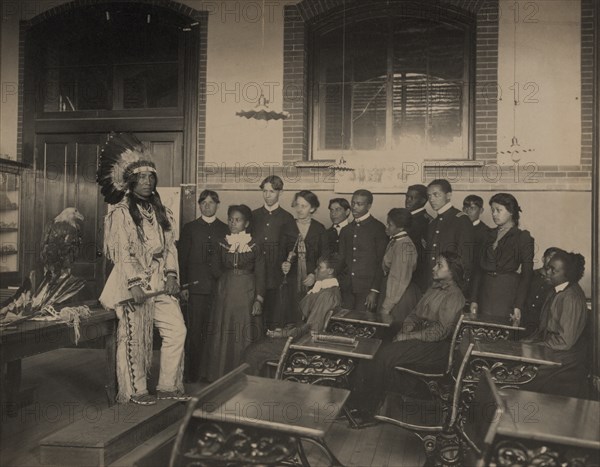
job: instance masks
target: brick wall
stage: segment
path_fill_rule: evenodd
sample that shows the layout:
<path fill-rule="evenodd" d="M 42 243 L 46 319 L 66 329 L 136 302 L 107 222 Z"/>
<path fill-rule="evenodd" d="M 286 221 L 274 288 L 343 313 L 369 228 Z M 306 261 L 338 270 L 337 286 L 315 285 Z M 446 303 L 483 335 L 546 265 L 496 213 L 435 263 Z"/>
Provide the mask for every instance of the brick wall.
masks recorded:
<path fill-rule="evenodd" d="M 209 25 L 208 16 L 205 12 L 202 12 L 200 21 L 200 47 L 199 76 L 198 81 L 199 87 L 197 121 L 198 128 L 197 139 L 197 180 L 201 175 L 205 161 L 206 151 L 206 98 L 207 76 L 207 51 L 208 29 Z"/>
<path fill-rule="evenodd" d="M 498 18 L 498 1 L 487 1 L 477 13 L 476 28 L 476 45 L 475 92 L 475 149 L 474 154 L 476 160 L 495 162 L 497 149 L 498 97 L 497 93 L 498 85 L 498 33 L 499 29 Z"/>
<path fill-rule="evenodd" d="M 440 164 L 423 168 L 424 182 L 441 176 L 451 178 L 460 186 L 486 190 L 512 189 L 517 190 L 576 190 L 589 191 L 591 187 L 593 87 L 594 21 L 593 0 L 581 0 L 581 159 L 579 165 L 525 165 L 517 167 L 497 166 L 498 86 L 498 0 L 473 1 L 438 0 L 429 2 L 437 8 L 447 8 L 451 15 L 458 8 L 469 14 L 474 14 L 476 19 L 475 80 L 474 156 L 477 163 L 467 167 Z M 356 0 L 304 0 L 295 5 L 285 7 L 284 20 L 284 89 L 290 87 L 307 91 L 308 80 L 307 35 L 310 22 L 318 20 L 320 15 L 344 5 L 350 9 Z M 283 165 L 309 160 L 310 155 L 308 104 L 306 94 L 300 98 L 284 95 L 284 108 L 290 112 L 291 118 L 284 122 Z M 414 2 L 396 0 L 402 8 L 409 8 Z"/>
<path fill-rule="evenodd" d="M 308 148 L 308 105 L 307 97 L 308 93 L 307 56 L 307 33 L 304 20 L 301 15 L 301 10 L 294 5 L 284 7 L 284 39 L 283 110 L 290 113 L 290 117 L 283 121 L 283 165 L 287 165 L 293 162 L 306 159 Z"/>

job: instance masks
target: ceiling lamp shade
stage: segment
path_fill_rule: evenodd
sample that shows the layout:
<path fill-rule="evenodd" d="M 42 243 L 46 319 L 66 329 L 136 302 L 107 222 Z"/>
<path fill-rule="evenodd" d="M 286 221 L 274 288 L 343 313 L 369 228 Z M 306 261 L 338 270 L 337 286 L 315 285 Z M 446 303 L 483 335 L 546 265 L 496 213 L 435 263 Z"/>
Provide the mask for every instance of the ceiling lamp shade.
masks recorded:
<path fill-rule="evenodd" d="M 237 116 L 244 117 L 248 119 L 265 120 L 265 121 L 274 120 L 281 120 L 289 118 L 290 115 L 289 112 L 283 111 L 279 112 L 271 109 L 268 106 L 269 100 L 265 98 L 263 94 L 261 94 L 258 100 L 258 103 L 254 109 L 248 110 L 243 110 L 239 112 L 235 112 Z"/>
<path fill-rule="evenodd" d="M 328 167 L 336 171 L 343 171 L 341 172 L 348 171 L 354 171 L 355 169 L 351 167 L 347 164 L 347 162 L 343 156 L 341 156 L 339 162 Z"/>

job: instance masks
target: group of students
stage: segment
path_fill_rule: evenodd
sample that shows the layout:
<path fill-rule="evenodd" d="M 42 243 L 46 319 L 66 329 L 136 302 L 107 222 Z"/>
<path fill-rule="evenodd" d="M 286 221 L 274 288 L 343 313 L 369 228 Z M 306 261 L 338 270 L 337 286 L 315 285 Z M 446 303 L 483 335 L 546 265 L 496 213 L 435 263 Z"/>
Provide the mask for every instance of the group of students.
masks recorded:
<path fill-rule="evenodd" d="M 115 309 L 119 318 L 117 357 L 119 401 L 148 405 L 156 403 L 156 399 L 187 399 L 183 389 L 184 368 L 187 381 L 216 380 L 245 361 L 251 364 L 251 371 L 259 374 L 265 361 L 278 355 L 287 336 L 298 336 L 309 331 L 323 331 L 330 312 L 341 307 L 392 314 L 394 338 L 384 344 L 371 364 L 360 365 L 354 375 L 353 402 L 359 409 L 372 414 L 389 384 L 390 369 L 397 364 L 432 367 L 445 364 L 449 350 L 448 337 L 468 302 L 471 311 L 524 322 L 532 333 L 528 338 L 558 351 L 564 363 L 549 381 L 541 372 L 536 382 L 551 381 L 542 389 L 576 396 L 585 384 L 586 298 L 578 284 L 584 269 L 583 256 L 555 249 L 545 252 L 543 269 L 533 271 L 534 243 L 528 231 L 519 229 L 520 208 L 515 198 L 506 192 L 493 195 L 489 202 L 496 228 L 488 228 L 479 218 L 484 209 L 482 198 L 470 194 L 464 201 L 462 212 L 451 205 L 452 187 L 446 179 L 409 187 L 404 207 L 389 210 L 385 225 L 370 214 L 374 196 L 367 190 L 356 190 L 350 202 L 343 198 L 332 198 L 328 204 L 332 226 L 328 228 L 312 217 L 320 205 L 317 195 L 305 189 L 296 193 L 293 200 L 294 217 L 278 203 L 284 186 L 280 177 L 271 175 L 260 184 L 265 204 L 254 211 L 244 204 L 228 206 L 226 224 L 216 217 L 220 197 L 214 191 L 204 190 L 198 199 L 201 217 L 185 225 L 176 244 L 173 217 L 160 200 L 156 187 L 158 180 L 155 165 L 147 159 L 139 144 L 123 144 L 127 158 L 116 184 L 110 171 L 101 190 L 110 206 L 105 222 L 105 252 L 115 265 L 99 300 L 106 308 Z M 145 380 L 151 361 L 153 324 L 162 335 L 161 366 L 156 396 L 149 394 Z M 184 318 L 176 298 L 182 285 L 187 285 L 180 295 L 188 302 Z M 425 208 L 426 202 L 437 215 L 431 219 Z"/>
<path fill-rule="evenodd" d="M 201 284 L 190 290 L 187 314 L 189 379 L 215 380 L 245 360 L 259 374 L 265 361 L 276 357 L 287 336 L 295 336 L 308 330 L 323 331 L 327 311 L 340 308 L 386 313 L 393 316 L 394 343 L 383 348 L 367 376 L 357 375 L 356 381 L 364 381 L 364 392 L 372 395 L 386 385 L 379 382 L 393 365 L 426 363 L 429 368 L 447 362 L 447 339 L 466 304 L 471 312 L 494 316 L 526 326 L 527 334 L 566 354 L 582 376 L 583 353 L 574 350 L 584 346 L 583 330 L 587 319 L 586 298 L 578 283 L 583 274 L 584 257 L 551 247 L 544 255 L 544 266 L 534 272 L 534 241 L 529 232 L 518 228 L 521 210 L 515 197 L 507 193 L 495 193 L 489 201 L 495 228 L 489 228 L 480 218 L 485 209 L 482 197 L 470 195 L 464 199 L 461 211 L 451 205 L 452 188 L 448 180 L 433 180 L 428 186 L 414 185 L 408 189 L 404 208 L 390 209 L 385 225 L 370 214 L 374 196 L 367 190 L 356 190 L 349 203 L 345 198 L 332 198 L 328 205 L 332 225 L 328 228 L 312 217 L 320 205 L 318 196 L 307 190 L 296 192 L 292 204 L 294 217 L 278 204 L 284 183 L 274 174 L 260 184 L 265 204 L 252 212 L 245 205 L 229 206 L 227 226 L 216 218 L 219 195 L 207 189 L 200 194 L 200 218 L 184 226 L 178 246 L 181 282 L 200 280 Z M 427 202 L 437 214 L 434 219 L 425 211 Z M 558 388 L 560 381 L 552 381 L 555 392 L 574 392 Z M 552 295 L 553 285 L 562 293 Z M 576 383 L 584 386 L 585 375 Z"/>

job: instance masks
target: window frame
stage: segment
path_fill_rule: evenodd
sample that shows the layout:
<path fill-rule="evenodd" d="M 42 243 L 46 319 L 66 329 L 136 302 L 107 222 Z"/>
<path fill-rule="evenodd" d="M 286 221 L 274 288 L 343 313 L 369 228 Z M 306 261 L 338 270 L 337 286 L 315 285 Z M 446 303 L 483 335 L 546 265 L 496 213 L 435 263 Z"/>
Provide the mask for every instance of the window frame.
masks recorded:
<path fill-rule="evenodd" d="M 463 28 L 465 32 L 464 59 L 464 75 L 466 79 L 462 88 L 468 87 L 463 94 L 463 105 L 465 109 L 462 118 L 463 140 L 467 149 L 466 153 L 458 156 L 454 154 L 444 158 L 426 159 L 433 161 L 472 161 L 475 157 L 475 120 L 476 34 L 476 17 L 434 7 L 429 12 L 424 4 L 419 12 L 403 11 L 401 6 L 387 5 L 364 5 L 348 10 L 337 9 L 309 24 L 307 45 L 308 81 L 307 117 L 308 139 L 308 161 L 336 160 L 344 152 L 373 157 L 382 157 L 396 150 L 392 147 L 393 141 L 393 121 L 389 118 L 393 111 L 389 104 L 393 97 L 389 89 L 393 84 L 388 83 L 386 117 L 386 146 L 384 150 L 318 149 L 319 134 L 322 130 L 319 119 L 320 112 L 319 93 L 320 82 L 318 78 L 319 70 L 319 40 L 324 34 L 343 27 L 343 21 L 346 25 L 367 19 L 386 18 L 390 21 L 401 19 L 425 19 Z M 389 78 L 390 70 L 388 62 L 387 73 Z"/>
<path fill-rule="evenodd" d="M 142 118 L 165 117 L 170 118 L 183 117 L 184 111 L 185 77 L 185 58 L 186 34 L 181 30 L 176 33 L 178 42 L 177 51 L 177 102 L 176 106 L 162 107 L 134 108 L 115 108 L 115 104 L 122 104 L 123 99 L 118 97 L 120 92 L 116 92 L 115 68 L 123 64 L 118 63 L 102 64 L 97 66 L 107 66 L 110 71 L 112 79 L 112 86 L 110 99 L 112 109 L 88 109 L 69 111 L 44 111 L 43 94 L 36 101 L 34 114 L 36 120 L 42 121 L 49 120 L 69 120 L 87 118 L 102 119 L 125 118 Z M 40 59 L 34 65 L 37 76 L 35 86 L 37 92 L 46 92 L 44 84 L 46 68 Z M 36 55 L 41 53 L 39 46 L 43 38 L 41 32 L 36 29 L 30 32 L 31 36 L 30 41 Z M 138 65 L 149 65 L 160 64 L 160 62 L 139 62 Z M 54 67 L 58 69 L 79 68 L 75 65 Z M 140 4 L 139 8 L 144 8 L 145 4 Z"/>

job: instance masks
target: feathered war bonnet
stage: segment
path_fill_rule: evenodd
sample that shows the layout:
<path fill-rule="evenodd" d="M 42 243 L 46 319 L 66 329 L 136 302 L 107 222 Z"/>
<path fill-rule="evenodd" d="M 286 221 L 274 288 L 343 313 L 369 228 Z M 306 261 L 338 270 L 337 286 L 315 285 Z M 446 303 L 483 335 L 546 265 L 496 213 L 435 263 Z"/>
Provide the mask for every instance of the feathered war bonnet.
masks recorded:
<path fill-rule="evenodd" d="M 96 180 L 101 187 L 101 191 L 106 203 L 115 204 L 122 200 L 128 189 L 128 183 L 132 175 L 145 171 L 156 172 L 156 166 L 151 160 L 151 156 L 142 143 L 134 136 L 128 133 L 111 133 L 100 154 Z"/>

